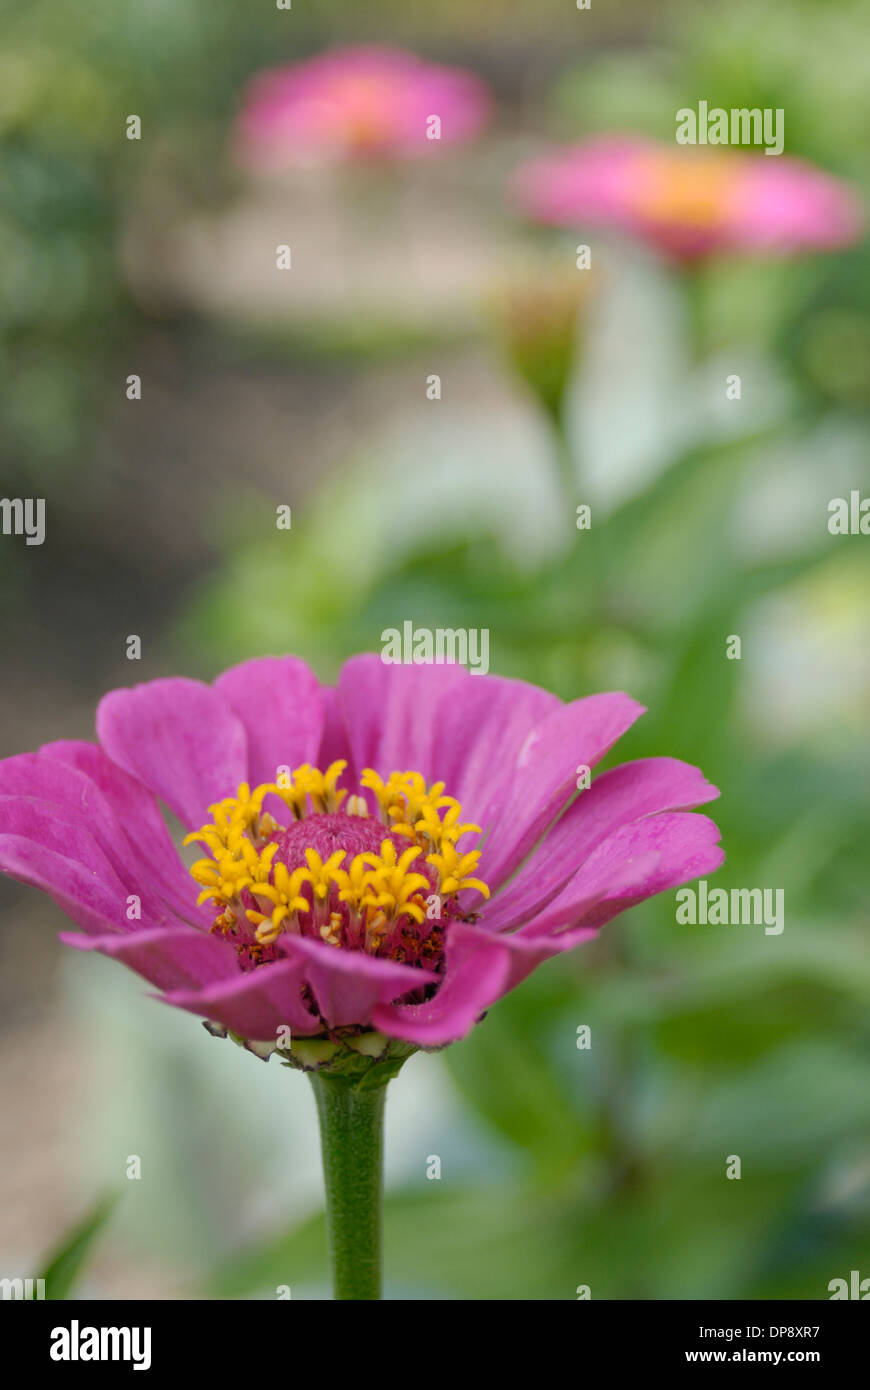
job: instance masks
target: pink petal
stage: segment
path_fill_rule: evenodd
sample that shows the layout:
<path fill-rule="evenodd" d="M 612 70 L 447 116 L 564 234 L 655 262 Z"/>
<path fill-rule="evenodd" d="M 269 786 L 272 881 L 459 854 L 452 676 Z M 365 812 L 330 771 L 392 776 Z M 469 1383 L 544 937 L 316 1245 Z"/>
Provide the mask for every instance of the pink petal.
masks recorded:
<path fill-rule="evenodd" d="M 489 930 L 502 931 L 521 925 L 552 898 L 585 861 L 591 852 L 621 825 L 668 810 L 688 810 L 718 797 L 718 790 L 707 782 L 700 770 L 680 760 L 664 757 L 625 763 L 596 777 L 589 789 L 582 791 L 515 877 L 482 911 L 483 922 Z"/>
<path fill-rule="evenodd" d="M 545 960 L 584 943 L 597 935 L 598 925 L 591 925 L 591 919 L 609 895 L 629 894 L 638 890 L 660 868 L 661 856 L 656 850 L 638 853 L 634 858 L 615 867 L 603 863 L 578 889 L 568 908 L 573 925 L 566 927 L 559 920 L 559 930 L 554 929 L 554 919 L 541 917 L 533 920 L 517 933 L 499 933 L 498 939 L 507 946 L 511 954 L 511 965 L 504 993 L 514 988 L 534 969 Z M 630 906 L 642 899 L 626 897 L 624 906 Z M 614 917 L 623 907 L 619 907 L 609 914 Z"/>
<path fill-rule="evenodd" d="M 227 670 L 214 682 L 214 688 L 228 703 L 246 728 L 249 753 L 249 779 L 252 786 L 276 781 L 280 767 L 294 768 L 304 763 L 317 764 L 324 719 L 323 698 L 319 683 L 305 662 L 293 655 L 250 660 Z"/>
<path fill-rule="evenodd" d="M 426 1045 L 441 1045 L 465 1035 L 489 1006 L 521 982 L 539 963 L 596 935 L 596 927 L 583 926 L 553 935 L 532 934 L 535 922 L 526 933 L 492 935 L 483 925 L 457 923 L 449 930 L 446 979 L 435 997 L 424 1005 L 376 1011 L 376 1024 L 391 1035 Z M 656 852 L 640 856 L 633 862 L 601 874 L 589 882 L 578 911 L 591 912 L 610 888 L 632 889 L 656 868 L 660 858 Z"/>
<path fill-rule="evenodd" d="M 247 742 L 243 724 L 216 691 L 200 682 L 183 678 L 170 678 L 108 693 L 101 701 L 97 713 L 97 732 L 101 743 L 112 760 L 164 800 L 186 829 L 196 828 L 210 818 L 207 807 L 222 798 L 235 795 L 238 785 L 247 779 Z"/>
<path fill-rule="evenodd" d="M 436 780 L 444 780 L 448 794 L 457 798 L 463 806 L 463 819 L 481 824 L 484 829 L 510 795 L 515 764 L 530 733 L 562 705 L 556 696 L 521 681 L 486 675 L 476 676 L 455 687 L 439 705 L 432 762 Z"/>
<path fill-rule="evenodd" d="M 438 979 L 434 973 L 357 951 L 348 951 L 305 937 L 289 935 L 282 942 L 290 957 L 304 961 L 305 979 L 314 993 L 320 1013 L 330 1028 L 370 1024 L 377 1005 L 391 1001 Z"/>
<path fill-rule="evenodd" d="M 165 1002 L 222 1025 L 237 1035 L 248 1039 L 277 1041 L 281 1029 L 289 1028 L 293 1036 L 310 1036 L 322 1032 L 321 1022 L 307 1010 L 303 1002 L 302 991 L 305 980 L 306 961 L 300 957 L 272 962 L 245 973 L 238 972 L 232 977 L 194 989 L 174 989 L 160 996 Z"/>
<path fill-rule="evenodd" d="M 341 716 L 338 692 L 335 687 L 321 687 L 321 695 L 323 703 L 323 729 L 320 748 L 316 765 L 322 769 L 328 768 L 334 761 L 345 760 L 348 765 L 342 780 L 344 786 L 358 787 L 360 773 L 362 769 L 356 767 L 351 749 Z"/>
<path fill-rule="evenodd" d="M 133 858 L 118 830 L 113 813 L 97 787 L 87 777 L 75 770 L 34 754 L 21 754 L 0 762 L 0 795 L 7 803 L 4 821 L 6 830 L 39 838 L 38 826 L 48 826 L 54 843 L 56 820 L 88 833 L 118 875 L 126 882 L 131 878 Z M 27 826 L 33 806 L 41 809 L 40 819 Z M 22 803 L 14 825 L 10 820 L 15 802 Z"/>
<path fill-rule="evenodd" d="M 689 813 L 666 813 L 623 825 L 596 848 L 565 888 L 544 910 L 517 933 L 500 932 L 497 939 L 508 947 L 512 958 L 506 991 L 515 987 L 544 960 L 576 946 L 595 936 L 603 923 L 656 894 L 716 870 L 725 857 L 718 844 L 719 830 L 707 816 Z"/>
<path fill-rule="evenodd" d="M 576 791 L 577 769 L 581 766 L 593 767 L 644 711 L 644 707 L 623 693 L 607 693 L 580 699 L 553 711 L 526 739 L 515 762 L 509 794 L 489 810 L 493 825 L 482 856 L 479 875 L 494 889 L 514 871 Z"/>
<path fill-rule="evenodd" d="M 522 929 L 524 934 L 542 935 L 564 927 L 597 926 L 646 898 L 715 870 L 723 862 L 724 853 L 718 845 L 719 831 L 714 822 L 700 813 L 666 812 L 622 826 L 597 847 L 581 867 L 543 911 Z"/>
<path fill-rule="evenodd" d="M 337 689 L 339 708 L 356 768 L 372 767 L 384 778 L 394 771 L 417 770 L 428 780 L 438 780 L 432 752 L 440 705 L 456 687 L 474 679 L 464 668 L 454 665 L 433 666 L 385 665 L 377 655 L 365 654 L 349 659 L 342 668 Z"/>
<path fill-rule="evenodd" d="M 825 172 L 798 158 L 746 159 L 742 162 L 743 177 L 733 210 L 732 243 L 742 249 L 778 253 L 791 250 L 836 248 L 859 240 L 865 223 L 865 214 L 857 191 Z"/>
<path fill-rule="evenodd" d="M 444 980 L 434 997 L 426 1003 L 411 1005 L 382 1004 L 374 1009 L 372 1019 L 374 1026 L 390 1036 L 425 1046 L 439 1046 L 459 1039 L 467 1034 L 487 1008 L 507 990 L 512 959 L 504 940 L 465 923 L 457 922 L 449 930 L 446 951 Z"/>
<path fill-rule="evenodd" d="M 21 797 L 0 797 L 0 870 L 49 894 L 69 917 L 87 931 L 126 930 L 129 926 L 125 915 L 128 896 L 137 888 L 122 881 L 92 835 L 62 808 L 38 800 Z M 143 902 L 144 921 L 148 922 L 148 906 Z"/>
<path fill-rule="evenodd" d="M 233 981 L 239 975 L 234 951 L 229 944 L 216 936 L 190 929 L 172 927 L 136 931 L 123 935 L 84 936 L 70 932 L 61 933 L 60 938 L 64 943 L 82 950 L 94 950 L 120 961 L 161 990 L 180 988 L 200 988 L 221 980 Z"/>
<path fill-rule="evenodd" d="M 89 820 L 93 818 L 95 805 L 107 808 L 108 816 L 102 819 L 106 838 L 113 842 L 116 854 L 136 867 L 137 876 L 149 882 L 179 917 L 207 930 L 214 913 L 195 905 L 199 890 L 184 866 L 153 796 L 143 786 L 114 763 L 99 745 L 78 741 L 59 741 L 43 746 L 38 752 L 42 764 L 57 765 L 58 773 L 50 788 L 42 776 L 43 794 L 50 800 L 60 800 L 63 787 L 69 792 L 68 805 L 86 809 Z M 80 778 L 81 773 L 93 785 L 89 791 L 79 790 Z"/>

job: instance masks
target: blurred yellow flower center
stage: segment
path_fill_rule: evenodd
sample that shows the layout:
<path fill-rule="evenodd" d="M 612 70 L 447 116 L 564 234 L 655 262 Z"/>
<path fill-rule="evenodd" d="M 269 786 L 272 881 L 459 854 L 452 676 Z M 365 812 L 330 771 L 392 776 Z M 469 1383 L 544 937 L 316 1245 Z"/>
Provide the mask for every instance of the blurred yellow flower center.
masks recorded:
<path fill-rule="evenodd" d="M 653 156 L 644 166 L 644 170 L 634 187 L 633 194 L 636 209 L 645 217 L 658 222 L 673 222 L 700 228 L 713 227 L 721 221 L 734 193 L 738 177 L 727 159 L 693 155 Z"/>
<path fill-rule="evenodd" d="M 336 111 L 337 122 L 348 143 L 355 148 L 362 150 L 378 146 L 391 131 L 390 101 L 382 80 L 356 75 L 348 75 L 338 89 Z"/>

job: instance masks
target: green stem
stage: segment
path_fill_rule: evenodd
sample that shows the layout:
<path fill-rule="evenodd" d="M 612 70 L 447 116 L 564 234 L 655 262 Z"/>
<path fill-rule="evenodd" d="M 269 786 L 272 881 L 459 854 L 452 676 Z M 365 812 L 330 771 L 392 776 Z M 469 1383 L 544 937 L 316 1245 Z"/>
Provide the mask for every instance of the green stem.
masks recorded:
<path fill-rule="evenodd" d="M 310 1076 L 319 1115 L 326 1196 L 326 1217 L 334 1297 L 338 1300 L 378 1300 L 381 1296 L 381 1246 L 383 1166 L 383 1129 L 386 1083 L 361 1090 L 349 1079 L 312 1072 Z"/>

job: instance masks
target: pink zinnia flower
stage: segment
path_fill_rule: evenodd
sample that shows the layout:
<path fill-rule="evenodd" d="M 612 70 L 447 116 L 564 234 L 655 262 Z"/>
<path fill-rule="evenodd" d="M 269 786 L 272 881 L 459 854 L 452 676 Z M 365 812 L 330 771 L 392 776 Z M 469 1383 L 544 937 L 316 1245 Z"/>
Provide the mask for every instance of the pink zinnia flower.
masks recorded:
<path fill-rule="evenodd" d="M 862 232 L 864 217 L 856 194 L 832 176 L 796 158 L 744 153 L 722 153 L 691 147 L 670 148 L 633 136 L 603 136 L 552 153 L 523 166 L 517 174 L 516 197 L 523 212 L 535 221 L 569 227 L 608 226 L 621 229 L 647 241 L 677 260 L 691 262 L 721 251 L 779 255 L 840 247 L 854 242 Z"/>
<path fill-rule="evenodd" d="M 638 902 L 716 869 L 723 859 L 714 822 L 689 810 L 719 795 L 695 767 L 663 756 L 607 770 L 576 796 L 578 768 L 594 766 L 644 710 L 625 694 L 599 694 L 566 704 L 535 686 L 446 666 L 392 666 L 367 654 L 347 661 L 335 688 L 322 688 L 304 663 L 291 656 L 250 661 L 226 671 L 212 686 L 178 677 L 109 692 L 97 708 L 98 744 L 64 740 L 0 762 L 0 868 L 45 891 L 82 930 L 61 937 L 68 944 L 113 956 L 151 982 L 163 1000 L 245 1040 L 272 1042 L 281 1036 L 342 1038 L 373 1030 L 413 1045 L 438 1046 L 463 1037 L 493 1002 L 519 983 L 538 963 L 590 939 L 604 923 Z M 162 802 L 204 853 L 186 870 L 161 813 Z"/>
<path fill-rule="evenodd" d="M 467 71 L 426 63 L 415 54 L 385 46 L 366 46 L 331 50 L 301 63 L 260 72 L 247 87 L 234 135 L 240 161 L 252 167 L 273 170 L 318 160 L 378 156 L 410 156 L 443 142 L 463 141 L 476 133 L 485 122 L 491 101 L 483 81 Z"/>

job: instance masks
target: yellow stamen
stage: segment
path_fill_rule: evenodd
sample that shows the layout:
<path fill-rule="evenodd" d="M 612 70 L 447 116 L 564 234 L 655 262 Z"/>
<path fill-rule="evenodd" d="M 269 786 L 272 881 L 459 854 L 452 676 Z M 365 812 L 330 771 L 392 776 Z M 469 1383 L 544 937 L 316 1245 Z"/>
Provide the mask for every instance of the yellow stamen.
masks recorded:
<path fill-rule="evenodd" d="M 310 870 L 299 868 L 290 873 L 285 865 L 279 862 L 274 867 L 272 882 L 258 882 L 251 890 L 261 907 L 267 906 L 268 912 L 246 910 L 246 916 L 255 926 L 257 940 L 263 944 L 271 944 L 282 929 L 289 930 L 298 925 L 295 915 L 299 912 L 309 912 L 309 903 L 301 892 L 303 884 L 313 882 Z"/>
<path fill-rule="evenodd" d="M 406 919 L 423 925 L 432 880 L 415 865 L 422 854 L 437 872 L 440 896 L 448 897 L 465 889 L 475 889 L 488 898 L 488 886 L 475 876 L 480 851 L 460 852 L 455 846 L 462 835 L 481 832 L 477 825 L 460 822 L 460 802 L 445 794 L 441 781 L 428 786 L 419 772 L 395 772 L 385 781 L 371 769 L 364 769 L 360 784 L 374 793 L 384 825 L 410 843 L 401 852 L 386 834 L 377 853 L 361 852 L 348 864 L 345 850 L 336 850 L 325 862 L 313 847 L 304 849 L 305 865 L 292 871 L 276 859 L 282 827 L 262 806 L 266 795 L 278 796 L 297 818 L 334 812 L 347 797 L 346 813 L 368 817 L 366 798 L 336 788 L 347 764 L 339 759 L 323 772 L 307 764 L 273 782 L 254 788 L 241 783 L 235 797 L 226 797 L 209 808 L 214 820 L 187 836 L 184 843 L 201 843 L 213 856 L 195 861 L 189 872 L 202 889 L 197 902 L 211 901 L 221 910 L 214 928 L 226 933 L 244 917 L 253 925 L 258 946 L 271 945 L 282 932 L 301 930 L 299 914 L 316 910 L 311 923 L 324 941 L 340 947 L 346 914 L 328 908 L 333 887 L 339 903 L 350 910 L 353 934 L 363 930 L 366 949 L 377 951 L 382 940 Z M 256 906 L 246 908 L 241 897 L 247 889 Z M 301 890 L 309 884 L 312 901 Z"/>
<path fill-rule="evenodd" d="M 324 862 L 314 849 L 309 848 L 305 850 L 305 857 L 309 867 L 313 892 L 317 899 L 323 900 L 327 898 L 332 884 L 337 881 L 335 876 L 336 872 L 346 856 L 346 851 L 336 851 Z"/>
<path fill-rule="evenodd" d="M 329 944 L 336 946 L 340 946 L 340 935 L 342 923 L 342 918 L 340 913 L 332 912 L 330 916 L 329 922 L 320 927 L 320 938 Z"/>
<path fill-rule="evenodd" d="M 469 876 L 476 869 L 480 856 L 480 851 L 471 851 L 461 855 L 452 843 L 444 841 L 440 852 L 428 855 L 426 862 L 433 865 L 439 873 L 440 892 L 442 896 L 449 896 L 468 888 L 476 889 L 487 899 L 490 895 L 488 886 L 479 879 Z"/>

